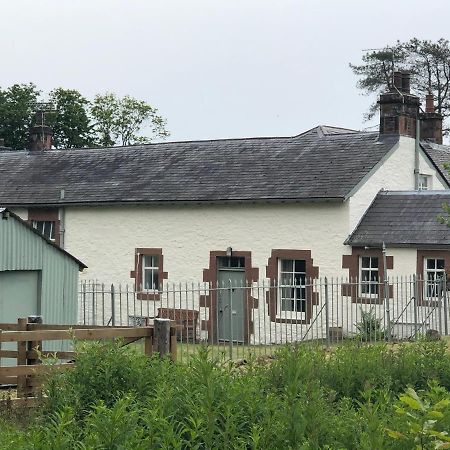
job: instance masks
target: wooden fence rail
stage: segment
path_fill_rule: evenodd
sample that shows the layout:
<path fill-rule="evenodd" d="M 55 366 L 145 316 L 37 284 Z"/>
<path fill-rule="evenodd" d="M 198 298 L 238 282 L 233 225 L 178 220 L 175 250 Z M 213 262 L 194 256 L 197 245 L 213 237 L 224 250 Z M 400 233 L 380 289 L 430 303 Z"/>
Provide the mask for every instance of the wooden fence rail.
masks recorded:
<path fill-rule="evenodd" d="M 0 358 L 12 358 L 17 360 L 17 366 L 0 366 L 0 385 L 17 385 L 17 399 L 0 401 L 0 406 L 5 403 L 18 403 L 34 406 L 36 401 L 23 402 L 24 398 L 31 400 L 39 393 L 43 376 L 57 370 L 66 370 L 74 367 L 76 363 L 76 353 L 72 351 L 42 351 L 42 341 L 63 340 L 94 340 L 98 341 L 118 339 L 122 339 L 125 345 L 144 338 L 144 351 L 147 356 L 151 356 L 154 351 L 163 356 L 169 353 L 174 362 L 177 354 L 176 327 L 175 323 L 162 318 L 159 323 L 155 323 L 155 327 L 149 326 L 139 328 L 79 325 L 55 325 L 43 324 L 34 318 L 19 318 L 17 324 L 0 323 Z M 42 355 L 53 357 L 57 360 L 71 360 L 71 362 L 61 362 L 49 365 L 44 363 L 39 359 Z M 17 350 L 1 350 L 2 343 L 9 343 L 17 341 Z"/>

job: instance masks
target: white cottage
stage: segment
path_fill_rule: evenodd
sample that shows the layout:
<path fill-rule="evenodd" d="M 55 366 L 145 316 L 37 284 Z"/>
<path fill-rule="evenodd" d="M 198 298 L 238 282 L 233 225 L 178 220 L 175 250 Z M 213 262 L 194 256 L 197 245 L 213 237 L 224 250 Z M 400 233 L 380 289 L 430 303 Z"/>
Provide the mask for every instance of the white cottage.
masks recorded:
<path fill-rule="evenodd" d="M 444 168 L 445 162 L 450 162 L 450 149 L 442 144 L 442 118 L 427 106 L 427 112 L 420 115 L 423 142 L 416 140 L 416 124 L 419 117 L 419 98 L 409 93 L 409 75 L 396 74 L 396 90 L 380 96 L 380 131 L 368 133 L 333 127 L 320 126 L 293 137 L 253 138 L 163 143 L 114 148 L 0 152 L 0 203 L 7 206 L 87 264 L 84 277 L 106 283 L 132 284 L 136 287 L 138 301 L 163 305 L 159 285 L 175 282 L 206 282 L 213 284 L 231 280 L 236 284 L 291 279 L 293 284 L 320 277 L 362 277 L 362 258 L 369 255 L 382 273 L 380 242 L 370 250 L 348 239 L 379 191 L 447 190 L 450 185 L 450 178 Z M 242 305 L 242 324 L 237 331 L 245 342 L 256 337 L 256 315 L 264 316 L 263 333 L 275 323 L 308 324 L 312 319 L 317 291 L 305 289 L 268 290 L 265 296 L 251 296 Z M 218 314 L 223 310 L 215 293 L 206 292 L 193 299 L 190 308 L 165 305 L 169 309 L 206 310 L 200 319 L 203 331 L 217 335 L 221 332 Z M 408 249 L 387 247 L 387 272 L 389 276 L 417 273 L 423 267 L 417 260 L 420 248 L 411 243 Z M 293 312 L 302 316 L 292 319 Z M 43 127 L 42 134 L 50 132 Z"/>

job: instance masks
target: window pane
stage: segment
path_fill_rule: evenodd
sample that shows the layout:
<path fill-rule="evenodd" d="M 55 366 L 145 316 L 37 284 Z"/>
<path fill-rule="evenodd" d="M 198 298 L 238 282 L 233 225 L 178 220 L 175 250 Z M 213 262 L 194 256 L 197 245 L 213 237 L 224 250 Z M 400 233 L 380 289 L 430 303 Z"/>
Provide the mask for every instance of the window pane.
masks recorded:
<path fill-rule="evenodd" d="M 153 272 L 153 283 L 154 289 L 158 289 L 159 287 L 159 280 L 158 273 L 155 269 Z"/>
<path fill-rule="evenodd" d="M 281 288 L 281 297 L 285 299 L 290 299 L 294 298 L 294 288 Z"/>
<path fill-rule="evenodd" d="M 371 257 L 371 266 L 372 268 L 376 268 L 380 267 L 378 265 L 378 257 Z"/>
<path fill-rule="evenodd" d="M 366 270 L 362 270 L 361 273 L 361 281 L 364 282 L 368 282 L 370 279 L 370 271 Z"/>
<path fill-rule="evenodd" d="M 282 273 L 281 275 L 281 279 L 280 281 L 281 285 L 288 286 L 292 286 L 293 284 L 292 274 L 288 273 Z"/>
<path fill-rule="evenodd" d="M 364 268 L 369 268 L 370 266 L 370 257 L 362 257 L 361 260 L 361 267 Z"/>
<path fill-rule="evenodd" d="M 371 281 L 373 281 L 377 282 L 378 280 L 378 271 L 371 271 Z"/>
<path fill-rule="evenodd" d="M 435 269 L 435 263 L 436 263 L 435 259 L 427 259 L 427 269 Z"/>
<path fill-rule="evenodd" d="M 445 260 L 441 259 L 438 259 L 437 262 L 436 267 L 437 265 L 437 269 L 442 270 L 444 270 L 445 266 Z"/>
<path fill-rule="evenodd" d="M 296 311 L 299 312 L 305 312 L 306 310 L 306 301 L 304 300 L 296 300 Z"/>
<path fill-rule="evenodd" d="M 300 274 L 296 273 L 295 276 L 295 285 L 298 286 L 305 285 L 305 279 L 306 275 L 304 274 Z"/>
<path fill-rule="evenodd" d="M 373 294 L 378 294 L 378 284 L 374 283 L 373 283 L 371 284 L 370 285 L 370 293 Z"/>
<path fill-rule="evenodd" d="M 304 260 L 295 260 L 295 272 L 306 272 L 306 261 Z"/>
<path fill-rule="evenodd" d="M 294 309 L 294 300 L 286 299 L 282 299 L 281 304 L 281 310 L 284 311 L 293 311 Z"/>
<path fill-rule="evenodd" d="M 291 272 L 293 271 L 293 260 L 281 260 L 281 269 L 282 271 Z"/>

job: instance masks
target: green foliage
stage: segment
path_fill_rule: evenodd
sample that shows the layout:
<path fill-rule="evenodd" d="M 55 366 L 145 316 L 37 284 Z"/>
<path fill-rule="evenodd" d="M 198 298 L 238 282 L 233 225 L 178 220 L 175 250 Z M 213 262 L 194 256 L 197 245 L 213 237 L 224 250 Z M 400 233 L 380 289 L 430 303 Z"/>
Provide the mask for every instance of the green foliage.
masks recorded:
<path fill-rule="evenodd" d="M 359 77 L 357 85 L 366 95 L 379 94 L 384 91 L 389 90 L 392 86 L 392 74 L 394 70 L 409 70 L 412 74 L 412 87 L 423 100 L 430 90 L 434 95 L 436 103 L 436 111 L 442 114 L 446 119 L 450 114 L 450 46 L 448 40 L 440 39 L 435 42 L 414 38 L 405 42 L 398 41 L 379 50 L 370 51 L 364 54 L 361 65 L 350 64 L 353 73 Z M 375 101 L 370 108 L 366 118 L 371 119 L 378 109 Z"/>
<path fill-rule="evenodd" d="M 382 326 L 382 320 L 376 317 L 374 310 L 364 311 L 361 307 L 361 321 L 355 325 L 358 331 L 357 338 L 364 342 L 373 342 L 385 340 L 386 334 Z"/>
<path fill-rule="evenodd" d="M 53 128 L 53 143 L 56 148 L 79 148 L 93 146 L 94 142 L 89 115 L 89 101 L 81 95 L 78 91 L 71 89 L 58 88 L 51 91 L 49 97 L 54 109 L 54 111 L 46 115 L 46 123 Z"/>
<path fill-rule="evenodd" d="M 108 93 L 103 95 L 97 95 L 92 104 L 91 112 L 94 122 L 94 130 L 96 134 L 96 141 L 99 146 L 111 146 L 118 143 L 121 145 L 129 145 L 141 143 L 149 143 L 152 137 L 146 136 L 142 136 L 139 132 L 144 127 L 151 127 L 152 132 L 152 136 L 161 137 L 165 137 L 169 135 L 165 127 L 166 123 L 164 119 L 157 114 L 157 110 L 145 102 L 128 96 L 121 98 L 112 93 Z"/>
<path fill-rule="evenodd" d="M 223 359 L 212 358 L 205 346 L 188 364 L 173 364 L 169 360 L 149 359 L 115 343 L 107 344 L 77 344 L 77 366 L 72 370 L 54 375 L 47 383 L 48 402 L 41 415 L 25 431 L 9 425 L 0 426 L 0 448 L 13 449 L 206 449 L 379 449 L 446 448 L 450 423 L 450 356 L 442 342 L 421 342 L 391 349 L 384 344 L 364 346 L 354 343 L 336 348 L 333 352 L 326 352 L 322 348 L 308 345 L 286 346 L 269 365 L 252 359 L 246 366 L 237 367 Z"/>
<path fill-rule="evenodd" d="M 53 142 L 55 148 L 75 148 L 122 145 L 129 145 L 141 143 L 148 143 L 155 138 L 166 138 L 169 134 L 166 128 L 166 120 L 158 114 L 158 110 L 146 102 L 129 96 L 119 97 L 112 93 L 96 96 L 92 102 L 87 99 L 79 92 L 73 89 L 56 88 L 49 93 L 48 98 L 53 107 L 52 111 L 46 112 L 46 124 L 52 127 L 54 133 Z M 28 84 L 16 84 L 4 90 L 0 89 L 0 138 L 5 139 L 5 145 L 14 149 L 23 149 L 27 148 L 29 130 L 33 123 L 34 115 L 38 108 L 37 104 L 41 99 L 41 93 L 33 83 Z"/>
<path fill-rule="evenodd" d="M 27 84 L 15 84 L 4 90 L 0 89 L 0 138 L 5 139 L 5 145 L 17 149 L 24 149 L 27 145 L 29 130 L 31 126 L 40 92 L 34 84 L 31 83 Z"/>

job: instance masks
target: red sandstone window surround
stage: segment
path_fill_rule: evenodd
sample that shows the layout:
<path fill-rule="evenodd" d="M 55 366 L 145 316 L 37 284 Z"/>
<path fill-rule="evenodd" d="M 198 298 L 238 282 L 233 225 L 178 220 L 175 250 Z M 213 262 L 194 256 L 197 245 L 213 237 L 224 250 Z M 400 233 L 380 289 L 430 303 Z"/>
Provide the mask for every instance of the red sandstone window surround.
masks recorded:
<path fill-rule="evenodd" d="M 445 277 L 448 279 L 450 272 L 450 251 L 430 250 L 417 250 L 417 278 L 419 281 L 419 286 L 417 294 L 418 302 L 419 305 L 427 305 L 432 306 L 439 298 L 442 292 L 439 292 L 443 287 L 441 279 Z M 447 281 L 447 289 L 449 285 L 449 281 Z"/>
<path fill-rule="evenodd" d="M 160 300 L 160 289 L 164 279 L 168 279 L 168 273 L 163 271 L 164 256 L 163 258 L 162 248 L 135 248 L 135 269 L 130 273 L 130 277 L 135 279 L 135 289 L 137 293 L 137 298 L 141 300 Z"/>
<path fill-rule="evenodd" d="M 32 208 L 28 210 L 28 223 L 42 234 L 48 239 L 59 245 L 60 243 L 60 223 L 59 216 L 57 208 Z"/>
<path fill-rule="evenodd" d="M 384 271 L 384 266 L 383 255 L 381 249 L 367 249 L 359 247 L 352 247 L 352 255 L 343 255 L 342 260 L 342 268 L 349 269 L 348 282 L 342 285 L 342 295 L 351 297 L 352 302 L 367 304 L 382 304 L 385 298 L 383 281 Z M 387 270 L 393 269 L 393 256 L 386 256 Z M 393 298 L 393 286 L 389 284 L 389 298 Z"/>
<path fill-rule="evenodd" d="M 273 249 L 266 268 L 266 275 L 269 279 L 272 287 L 268 290 L 266 300 L 271 321 L 275 322 L 292 323 L 309 323 L 312 316 L 312 307 L 318 303 L 318 293 L 313 291 L 312 280 L 319 278 L 319 268 L 313 265 L 313 261 L 310 250 Z"/>

